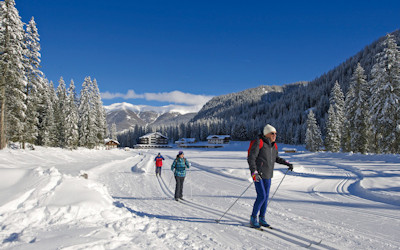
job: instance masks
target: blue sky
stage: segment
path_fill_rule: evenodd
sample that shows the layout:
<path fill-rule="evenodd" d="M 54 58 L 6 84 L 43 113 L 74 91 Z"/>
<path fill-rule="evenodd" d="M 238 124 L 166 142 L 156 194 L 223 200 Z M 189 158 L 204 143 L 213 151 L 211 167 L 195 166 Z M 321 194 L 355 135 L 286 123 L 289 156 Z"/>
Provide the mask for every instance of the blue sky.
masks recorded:
<path fill-rule="evenodd" d="M 159 105 L 174 104 L 192 105 L 198 100 L 197 104 L 214 96 L 236 92 L 261 85 L 279 85 L 301 81 L 309 81 L 332 69 L 380 37 L 399 28 L 400 20 L 400 0 L 368 1 L 251 1 L 218 1 L 162 0 L 130 1 L 112 0 L 15 0 L 23 22 L 28 22 L 34 15 L 41 38 L 42 68 L 48 79 L 57 85 L 61 75 L 68 84 L 72 78 L 76 85 L 81 85 L 85 76 L 96 77 L 105 105 L 123 101 L 135 104 Z"/>

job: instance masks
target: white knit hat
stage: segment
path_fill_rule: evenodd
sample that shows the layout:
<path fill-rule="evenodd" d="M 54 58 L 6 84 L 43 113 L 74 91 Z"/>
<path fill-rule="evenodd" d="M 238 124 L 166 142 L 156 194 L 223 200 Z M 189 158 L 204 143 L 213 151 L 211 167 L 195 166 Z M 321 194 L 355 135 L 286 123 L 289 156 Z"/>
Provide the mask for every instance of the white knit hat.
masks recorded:
<path fill-rule="evenodd" d="M 268 124 L 264 127 L 263 132 L 263 134 L 266 135 L 272 132 L 275 132 L 276 134 L 276 129 L 272 126 L 269 124 Z"/>

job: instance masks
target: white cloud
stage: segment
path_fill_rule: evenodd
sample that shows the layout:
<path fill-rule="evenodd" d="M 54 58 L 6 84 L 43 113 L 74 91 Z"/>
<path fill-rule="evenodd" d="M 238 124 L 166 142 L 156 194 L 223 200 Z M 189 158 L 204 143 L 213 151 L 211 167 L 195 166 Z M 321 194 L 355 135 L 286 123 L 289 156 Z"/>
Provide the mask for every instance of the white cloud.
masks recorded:
<path fill-rule="evenodd" d="M 204 104 L 209 100 L 213 97 L 212 96 L 198 95 L 196 95 L 188 93 L 184 93 L 180 91 L 171 91 L 173 92 L 153 93 L 145 93 L 145 99 L 149 101 L 157 101 L 174 103 L 178 103 L 191 105 L 195 105 Z"/>
<path fill-rule="evenodd" d="M 113 99 L 117 98 L 130 99 L 144 99 L 148 101 L 155 101 L 172 103 L 176 103 L 190 105 L 203 105 L 213 97 L 213 96 L 202 95 L 198 95 L 177 91 L 157 93 L 151 93 L 137 94 L 132 90 L 128 90 L 127 94 L 105 92 L 100 95 L 104 99 Z"/>

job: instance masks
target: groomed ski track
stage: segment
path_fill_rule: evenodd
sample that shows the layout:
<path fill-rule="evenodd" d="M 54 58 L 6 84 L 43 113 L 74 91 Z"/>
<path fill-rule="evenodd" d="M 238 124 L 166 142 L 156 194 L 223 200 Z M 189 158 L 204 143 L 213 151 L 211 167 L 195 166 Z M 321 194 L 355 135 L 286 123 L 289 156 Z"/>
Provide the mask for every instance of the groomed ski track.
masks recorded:
<path fill-rule="evenodd" d="M 336 164 L 321 166 L 318 159 L 313 161 L 306 157 L 284 156 L 295 163 L 296 172 L 289 173 L 269 208 L 267 218 L 269 222 L 275 229 L 262 232 L 246 227 L 255 197 L 255 190 L 251 187 L 219 223 L 215 222 L 249 184 L 247 165 L 244 157 L 231 156 L 233 160 L 240 161 L 243 165 L 236 163 L 229 166 L 230 156 L 227 164 L 219 157 L 207 159 L 207 151 L 186 151 L 186 156 L 192 165 L 184 182 L 184 201 L 177 202 L 173 199 L 175 182 L 170 166 L 176 154 L 175 150 L 162 150 L 165 159 L 161 177 L 156 177 L 154 169 L 154 158 L 158 150 L 143 150 L 140 156 L 129 164 L 119 166 L 115 165 L 102 175 L 102 180 L 108 187 L 117 205 L 139 216 L 150 218 L 149 224 L 141 229 L 162 248 L 235 249 L 293 249 L 297 248 L 326 249 L 338 249 L 378 245 L 384 245 L 390 248 L 400 245 L 399 241 L 385 235 L 385 223 L 389 224 L 391 220 L 400 221 L 400 216 L 389 209 L 385 212 L 385 205 L 361 197 L 349 192 L 349 187 L 357 181 L 357 175 Z M 380 231 L 360 229 L 357 225 L 370 220 L 384 221 Z M 276 187 L 286 169 L 282 166 L 277 165 L 271 191 Z M 243 174 L 239 177 L 238 172 Z"/>

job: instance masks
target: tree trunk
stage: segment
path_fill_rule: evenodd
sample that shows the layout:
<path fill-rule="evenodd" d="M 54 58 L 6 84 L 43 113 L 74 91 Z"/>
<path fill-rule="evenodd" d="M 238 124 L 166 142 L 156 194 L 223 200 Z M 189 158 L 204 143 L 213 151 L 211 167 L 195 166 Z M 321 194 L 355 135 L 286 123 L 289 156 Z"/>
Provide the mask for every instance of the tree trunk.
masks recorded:
<path fill-rule="evenodd" d="M 6 104 L 5 87 L 5 78 L 6 77 L 2 76 L 2 83 L 0 86 L 3 86 L 1 90 L 1 96 L 3 97 L 1 100 L 1 105 L 0 124 L 0 150 L 6 147 L 6 140 L 5 135 L 6 137 L 5 126 L 5 113 L 6 115 L 5 108 Z"/>

